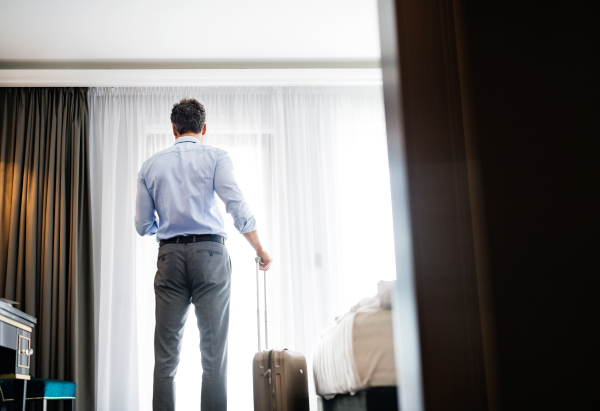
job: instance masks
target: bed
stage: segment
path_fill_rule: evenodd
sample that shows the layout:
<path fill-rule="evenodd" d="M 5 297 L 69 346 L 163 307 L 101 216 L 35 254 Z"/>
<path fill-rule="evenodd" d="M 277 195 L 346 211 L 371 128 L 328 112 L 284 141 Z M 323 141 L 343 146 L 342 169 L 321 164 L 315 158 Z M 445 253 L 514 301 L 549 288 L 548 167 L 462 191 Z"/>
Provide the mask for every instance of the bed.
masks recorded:
<path fill-rule="evenodd" d="M 314 353 L 313 370 L 316 390 L 319 397 L 319 409 L 323 411 L 352 410 L 353 411 L 376 410 L 380 411 L 397 410 L 395 359 L 394 358 L 390 296 L 393 282 L 380 282 L 376 296 L 362 300 L 324 332 Z"/>

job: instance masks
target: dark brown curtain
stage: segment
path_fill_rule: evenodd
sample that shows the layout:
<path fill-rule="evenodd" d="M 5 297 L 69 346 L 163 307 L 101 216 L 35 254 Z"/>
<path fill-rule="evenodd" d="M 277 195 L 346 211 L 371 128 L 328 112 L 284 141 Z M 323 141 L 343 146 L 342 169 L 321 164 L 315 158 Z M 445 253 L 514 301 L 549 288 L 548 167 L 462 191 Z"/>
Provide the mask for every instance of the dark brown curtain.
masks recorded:
<path fill-rule="evenodd" d="M 35 377 L 69 380 L 77 383 L 77 405 L 80 410 L 94 410 L 95 375 L 94 364 L 95 349 L 94 342 L 93 283 L 91 243 L 90 192 L 88 151 L 89 120 L 86 88 L 0 88 L 0 191 L 3 200 L 0 204 L 0 295 L 20 303 L 19 309 L 37 318 L 38 322 L 33 333 L 34 352 L 31 371 Z"/>

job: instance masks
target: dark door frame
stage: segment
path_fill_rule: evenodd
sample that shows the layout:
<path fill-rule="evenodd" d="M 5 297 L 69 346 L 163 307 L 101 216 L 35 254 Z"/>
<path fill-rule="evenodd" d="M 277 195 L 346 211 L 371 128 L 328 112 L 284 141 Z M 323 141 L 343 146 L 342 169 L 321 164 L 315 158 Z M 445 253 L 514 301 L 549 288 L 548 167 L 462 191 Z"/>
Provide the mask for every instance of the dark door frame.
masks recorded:
<path fill-rule="evenodd" d="M 480 195 L 477 178 L 477 161 L 465 132 L 469 120 L 463 108 L 457 23 L 456 15 L 460 10 L 454 2 L 439 0 L 379 0 L 379 10 L 382 63 L 397 267 L 397 285 L 394 308 L 395 349 L 399 383 L 399 405 L 401 410 L 479 410 L 493 407 L 487 401 L 493 397 L 493 386 L 487 386 L 492 379 L 485 377 L 493 365 L 492 345 L 486 337 L 491 331 L 490 317 L 486 307 L 482 228 L 477 212 Z"/>

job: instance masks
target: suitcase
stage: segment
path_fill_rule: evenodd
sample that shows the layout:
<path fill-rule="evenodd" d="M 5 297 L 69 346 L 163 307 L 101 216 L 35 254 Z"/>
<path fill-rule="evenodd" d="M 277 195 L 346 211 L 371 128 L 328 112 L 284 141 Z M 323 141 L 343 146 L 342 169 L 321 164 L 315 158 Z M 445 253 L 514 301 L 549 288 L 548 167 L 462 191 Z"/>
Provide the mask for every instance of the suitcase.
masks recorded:
<path fill-rule="evenodd" d="M 287 350 L 267 350 L 262 351 L 260 329 L 259 288 L 259 267 L 260 257 L 256 257 L 257 302 L 258 352 L 254 355 L 253 365 L 254 411 L 309 411 L 307 368 L 306 359 L 301 353 Z M 266 272 L 264 272 L 265 308 L 265 347 L 268 347 L 266 296 Z"/>

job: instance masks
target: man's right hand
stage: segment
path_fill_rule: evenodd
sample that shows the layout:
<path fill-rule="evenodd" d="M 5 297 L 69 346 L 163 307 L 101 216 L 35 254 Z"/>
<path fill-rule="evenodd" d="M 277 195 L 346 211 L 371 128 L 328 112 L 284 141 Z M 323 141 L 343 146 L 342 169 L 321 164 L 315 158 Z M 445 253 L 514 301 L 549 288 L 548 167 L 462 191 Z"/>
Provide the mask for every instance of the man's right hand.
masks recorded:
<path fill-rule="evenodd" d="M 265 250 L 260 250 L 258 251 L 257 252 L 257 256 L 261 258 L 262 262 L 259 263 L 259 269 L 265 271 L 269 269 L 271 264 L 273 260 L 272 259 Z"/>

